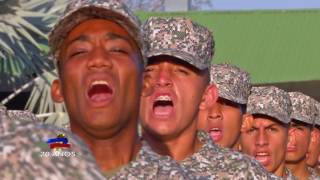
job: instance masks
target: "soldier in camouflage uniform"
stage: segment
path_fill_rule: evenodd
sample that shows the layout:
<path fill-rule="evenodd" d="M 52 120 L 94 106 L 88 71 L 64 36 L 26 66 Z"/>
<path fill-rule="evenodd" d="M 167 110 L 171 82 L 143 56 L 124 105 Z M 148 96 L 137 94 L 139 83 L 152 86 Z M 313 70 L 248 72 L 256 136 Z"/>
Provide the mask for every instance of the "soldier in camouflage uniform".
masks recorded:
<path fill-rule="evenodd" d="M 316 101 L 310 97 L 300 92 L 291 92 L 289 93 L 292 104 L 292 108 L 293 110 L 290 116 L 292 120 L 289 132 L 289 141 L 287 146 L 286 161 L 286 165 L 298 179 L 319 179 L 319 176 L 307 166 L 306 159 L 309 144 L 310 142 L 311 133 L 317 113 Z"/>
<path fill-rule="evenodd" d="M 247 113 L 244 117 L 244 126 L 248 126 L 250 123 L 250 127 L 243 127 L 243 132 L 242 130 L 240 141 L 242 152 L 247 154 L 257 159 L 269 172 L 285 179 L 295 179 L 290 171 L 285 168 L 285 158 L 288 139 L 288 132 L 292 107 L 289 94 L 283 90 L 273 86 L 268 86 L 266 87 L 254 87 L 251 89 L 251 93 L 248 99 L 247 109 Z"/>
<path fill-rule="evenodd" d="M 101 179 L 105 179 L 98 167 L 90 152 L 80 139 L 66 131 L 49 125 L 40 124 L 32 113 L 21 111 L 8 111 L 4 106 L 0 106 L 0 113 L 0 175 L 1 179 L 11 180 L 22 179 L 83 179 L 87 180 L 90 179 L 94 180 Z M 59 151 L 59 155 L 55 154 L 46 143 L 49 138 L 53 138 L 62 133 L 65 134 L 71 147 L 70 148 Z"/>
<path fill-rule="evenodd" d="M 209 68 L 213 53 L 214 44 L 212 34 L 208 29 L 186 18 L 168 18 L 152 17 L 143 25 L 144 37 L 146 43 L 148 63 L 144 76 L 144 87 L 141 99 L 140 117 L 143 130 L 143 136 L 155 151 L 163 155 L 169 155 L 183 166 L 194 174 L 203 178 L 214 179 L 267 179 L 271 177 L 258 162 L 247 156 L 227 149 L 222 149 L 215 145 L 207 133 L 202 131 L 197 131 L 197 118 L 198 108 L 206 105 L 215 103 L 217 96 L 217 91 L 214 85 L 209 85 Z"/>
<path fill-rule="evenodd" d="M 167 157 L 163 157 L 152 152 L 148 146 L 139 139 L 137 132 L 137 121 L 144 63 L 143 59 L 144 51 L 140 30 L 140 21 L 124 4 L 117 0 L 71 0 L 64 13 L 60 18 L 49 35 L 49 45 L 59 72 L 59 78 L 52 82 L 52 94 L 54 101 L 66 104 L 67 111 L 70 118 L 70 125 L 71 131 L 79 136 L 89 147 L 99 166 L 108 178 L 115 179 L 185 179 L 184 171 L 178 164 Z"/>
<path fill-rule="evenodd" d="M 316 105 L 318 110 L 317 116 L 315 122 L 315 124 L 311 133 L 311 139 L 308 152 L 307 155 L 307 163 L 309 167 L 313 168 L 317 171 L 318 158 L 320 155 L 320 103 L 316 101 Z M 320 175 L 320 173 L 318 170 L 318 174 Z"/>
<path fill-rule="evenodd" d="M 249 74 L 235 66 L 228 64 L 220 64 L 211 66 L 210 83 L 216 85 L 218 89 L 219 98 L 216 104 L 211 107 L 205 108 L 199 110 L 199 120 L 198 125 L 199 129 L 202 129 L 209 133 L 214 142 L 222 147 L 231 148 L 237 150 L 240 135 L 240 131 L 242 123 L 242 117 L 245 112 L 247 100 L 250 93 L 251 86 Z"/>

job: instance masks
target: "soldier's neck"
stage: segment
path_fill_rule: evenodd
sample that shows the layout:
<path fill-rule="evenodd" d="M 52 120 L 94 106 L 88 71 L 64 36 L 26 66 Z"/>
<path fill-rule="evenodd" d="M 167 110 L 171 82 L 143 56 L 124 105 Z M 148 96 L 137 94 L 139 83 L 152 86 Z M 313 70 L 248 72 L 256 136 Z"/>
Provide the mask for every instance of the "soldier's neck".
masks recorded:
<path fill-rule="evenodd" d="M 144 131 L 143 135 L 143 139 L 147 141 L 154 151 L 158 153 L 158 154 L 171 156 L 174 160 L 178 161 L 182 161 L 196 152 L 200 149 L 202 145 L 198 138 L 197 139 L 196 125 L 192 125 L 192 126 L 187 128 L 181 133 L 177 135 L 173 135 L 165 136 L 157 135 L 147 132 L 149 131 Z"/>
<path fill-rule="evenodd" d="M 104 137 L 99 136 L 95 136 L 86 132 L 80 128 L 74 128 L 71 123 L 71 128 L 72 132 L 76 134 L 84 141 L 91 151 L 98 165 L 102 171 L 106 173 L 114 171 L 126 165 L 135 158 L 139 151 L 141 147 L 141 142 L 138 136 L 137 129 L 136 127 L 128 126 L 118 131 L 116 131 Z"/>
<path fill-rule="evenodd" d="M 231 147 L 232 150 L 237 151 L 241 151 L 240 147 L 240 143 L 239 139 L 238 139 L 235 144 Z"/>
<path fill-rule="evenodd" d="M 306 158 L 304 158 L 304 159 L 298 162 L 294 163 L 286 163 L 286 167 L 292 172 L 294 176 L 298 178 L 300 180 L 305 180 L 310 176 L 310 172 L 309 172 L 307 167 L 308 167 L 306 163 Z"/>
<path fill-rule="evenodd" d="M 286 173 L 285 175 L 285 162 L 286 161 L 282 162 L 279 166 L 273 173 L 274 174 L 279 177 L 285 177 Z"/>

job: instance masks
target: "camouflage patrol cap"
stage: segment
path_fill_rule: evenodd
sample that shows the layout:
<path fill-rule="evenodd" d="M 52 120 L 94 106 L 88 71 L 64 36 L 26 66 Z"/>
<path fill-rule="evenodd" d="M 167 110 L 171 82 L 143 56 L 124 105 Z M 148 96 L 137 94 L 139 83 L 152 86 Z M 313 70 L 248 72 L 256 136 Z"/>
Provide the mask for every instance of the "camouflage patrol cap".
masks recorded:
<path fill-rule="evenodd" d="M 218 89 L 219 93 L 219 97 L 221 97 L 239 104 L 247 104 L 248 97 L 250 93 L 251 87 L 251 82 L 250 77 L 248 73 L 235 66 L 228 64 L 214 64 L 216 65 L 211 65 L 210 76 L 210 83 L 216 85 Z"/>
<path fill-rule="evenodd" d="M 312 98 L 300 92 L 289 92 L 290 98 L 292 103 L 292 107 L 293 111 L 291 115 L 291 119 L 293 119 L 304 122 L 308 124 L 313 125 L 314 124 L 317 113 L 316 101 Z"/>
<path fill-rule="evenodd" d="M 288 124 L 291 120 L 290 116 L 292 111 L 292 105 L 291 103 L 289 94 L 285 91 L 276 87 L 272 86 L 263 86 L 261 87 L 252 87 L 250 97 L 249 95 L 247 106 L 247 112 L 251 114 L 260 114 L 269 116 L 275 118 L 283 123 Z"/>
<path fill-rule="evenodd" d="M 172 56 L 187 62 L 192 65 L 201 70 L 209 68 L 214 52 L 214 42 L 212 34 L 207 28 L 198 24 L 194 22 L 190 19 L 179 17 L 163 18 L 165 17 L 152 17 L 147 20 L 143 26 L 144 40 L 146 47 L 146 55 L 148 59 L 155 56 L 164 55 Z"/>
<path fill-rule="evenodd" d="M 53 56 L 55 61 L 57 61 L 59 57 L 61 45 L 68 34 L 73 28 L 82 22 L 94 18 L 111 20 L 117 23 L 124 28 L 135 41 L 140 49 L 142 56 L 144 55 L 144 46 L 143 46 L 140 28 L 141 23 L 139 19 L 134 14 L 125 4 L 118 0 L 70 0 L 63 14 L 55 25 L 51 31 L 49 35 L 49 46 L 51 49 L 51 53 Z"/>

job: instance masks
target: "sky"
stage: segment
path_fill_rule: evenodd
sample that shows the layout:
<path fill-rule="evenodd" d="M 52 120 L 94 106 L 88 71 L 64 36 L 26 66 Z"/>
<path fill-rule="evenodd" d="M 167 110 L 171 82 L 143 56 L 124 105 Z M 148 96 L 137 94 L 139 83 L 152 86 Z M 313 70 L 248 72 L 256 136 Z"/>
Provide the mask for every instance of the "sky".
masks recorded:
<path fill-rule="evenodd" d="M 190 0 L 192 5 L 195 6 L 197 10 L 222 10 L 220 11 L 233 10 L 237 11 L 240 10 L 277 10 L 282 9 L 280 10 L 297 9 L 320 9 L 320 0 Z M 138 4 L 142 2 L 147 3 L 145 4 L 151 3 L 155 3 L 163 0 L 127 0 L 133 4 Z M 180 3 L 176 0 L 164 0 L 171 3 L 169 4 Z"/>
<path fill-rule="evenodd" d="M 320 9 L 320 0 L 213 0 L 213 5 L 215 10 L 248 10 L 267 9 Z"/>

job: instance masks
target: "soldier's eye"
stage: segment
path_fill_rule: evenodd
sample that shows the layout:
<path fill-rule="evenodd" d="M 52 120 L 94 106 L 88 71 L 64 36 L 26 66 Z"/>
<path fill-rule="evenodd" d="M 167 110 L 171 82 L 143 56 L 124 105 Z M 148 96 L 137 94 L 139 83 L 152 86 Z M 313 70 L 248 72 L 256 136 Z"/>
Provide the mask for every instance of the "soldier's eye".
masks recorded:
<path fill-rule="evenodd" d="M 266 129 L 270 132 L 277 132 L 279 130 L 277 128 L 271 127 Z"/>
<path fill-rule="evenodd" d="M 125 54 L 129 54 L 129 53 L 126 49 L 118 47 L 114 47 L 110 49 L 110 52 L 117 53 Z"/>
<path fill-rule="evenodd" d="M 154 71 L 154 68 L 150 67 L 146 67 L 144 71 L 146 73 Z"/>
<path fill-rule="evenodd" d="M 80 50 L 76 50 L 72 52 L 71 51 L 69 58 L 70 58 L 83 54 L 87 52 L 87 51 L 83 49 L 78 49 Z"/>
<path fill-rule="evenodd" d="M 247 132 L 247 133 L 252 134 L 258 130 L 255 128 L 250 128 Z"/>
<path fill-rule="evenodd" d="M 183 68 L 178 67 L 175 71 L 176 72 L 180 73 L 184 75 L 188 75 L 189 74 L 188 70 L 187 70 Z"/>

